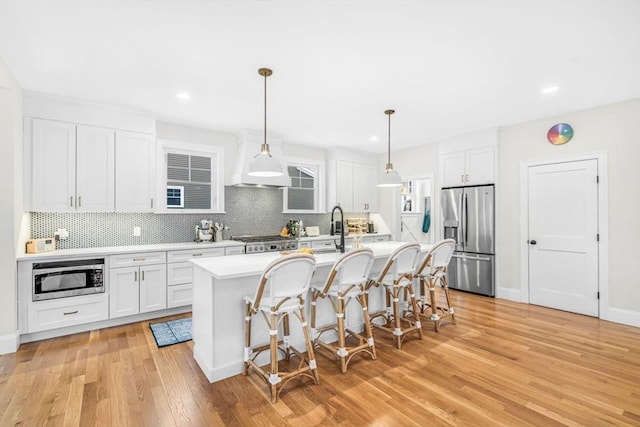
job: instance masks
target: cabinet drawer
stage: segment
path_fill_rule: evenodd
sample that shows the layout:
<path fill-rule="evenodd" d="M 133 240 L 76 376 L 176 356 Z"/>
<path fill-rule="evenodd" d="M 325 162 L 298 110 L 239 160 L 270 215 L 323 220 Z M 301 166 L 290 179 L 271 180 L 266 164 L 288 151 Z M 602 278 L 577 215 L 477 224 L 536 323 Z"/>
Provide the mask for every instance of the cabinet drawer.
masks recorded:
<path fill-rule="evenodd" d="M 36 303 L 28 305 L 28 332 L 30 333 L 98 321 L 109 319 L 109 311 L 108 296 L 104 294 L 97 296 L 91 296 L 71 298 L 66 298 L 58 300 Z"/>
<path fill-rule="evenodd" d="M 236 247 L 229 247 L 225 248 L 225 255 L 229 256 L 230 255 L 240 255 L 245 253 L 245 247 L 243 246 L 240 246 Z"/>
<path fill-rule="evenodd" d="M 311 248 L 315 249 L 319 249 L 334 248 L 335 250 L 335 242 L 339 240 L 339 236 L 335 241 L 333 240 L 328 240 L 312 241 L 311 244 Z"/>
<path fill-rule="evenodd" d="M 171 286 L 181 284 L 191 283 L 193 276 L 193 266 L 189 261 L 184 261 L 179 263 L 171 263 L 167 265 L 167 282 L 168 286 Z"/>
<path fill-rule="evenodd" d="M 225 256 L 225 248 L 204 248 L 202 249 L 176 250 L 167 252 L 167 262 L 171 263 L 180 262 L 186 261 L 193 258 L 206 257 L 210 257 Z"/>
<path fill-rule="evenodd" d="M 136 253 L 112 255 L 108 258 L 110 263 L 109 267 L 113 268 L 135 266 L 144 265 L 161 264 L 166 263 L 166 252 L 162 251 L 160 252 L 154 252 Z"/>
<path fill-rule="evenodd" d="M 192 304 L 193 298 L 193 287 L 191 283 L 185 284 L 170 286 L 168 286 L 167 291 L 167 304 L 168 308 L 184 306 Z"/>

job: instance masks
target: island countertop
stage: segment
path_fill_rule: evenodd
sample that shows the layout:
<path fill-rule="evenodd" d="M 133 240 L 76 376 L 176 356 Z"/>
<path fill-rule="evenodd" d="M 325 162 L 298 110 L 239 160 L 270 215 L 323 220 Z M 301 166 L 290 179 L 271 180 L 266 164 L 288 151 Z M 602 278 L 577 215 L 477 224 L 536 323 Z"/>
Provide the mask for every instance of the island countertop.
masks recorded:
<path fill-rule="evenodd" d="M 283 255 L 278 252 L 269 252 L 265 253 L 250 254 L 227 256 L 223 258 L 203 258 L 189 260 L 195 265 L 210 273 L 212 277 L 223 280 L 227 279 L 251 276 L 261 274 L 269 263 Z M 391 253 L 406 242 L 389 241 L 364 244 L 363 247 L 371 248 L 376 259 L 388 257 Z M 342 254 L 337 252 L 314 254 L 317 267 L 334 265 L 333 264 Z M 432 245 L 422 244 L 421 249 L 425 253 Z"/>

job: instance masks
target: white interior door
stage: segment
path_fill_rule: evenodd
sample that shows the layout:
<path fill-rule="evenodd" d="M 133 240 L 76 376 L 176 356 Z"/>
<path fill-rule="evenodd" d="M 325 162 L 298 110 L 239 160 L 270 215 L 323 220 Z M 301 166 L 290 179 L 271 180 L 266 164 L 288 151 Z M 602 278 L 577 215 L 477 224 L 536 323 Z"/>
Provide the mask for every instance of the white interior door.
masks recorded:
<path fill-rule="evenodd" d="M 598 203 L 597 174 L 598 160 L 587 160 L 528 167 L 529 293 L 530 303 L 592 316 L 598 316 Z"/>

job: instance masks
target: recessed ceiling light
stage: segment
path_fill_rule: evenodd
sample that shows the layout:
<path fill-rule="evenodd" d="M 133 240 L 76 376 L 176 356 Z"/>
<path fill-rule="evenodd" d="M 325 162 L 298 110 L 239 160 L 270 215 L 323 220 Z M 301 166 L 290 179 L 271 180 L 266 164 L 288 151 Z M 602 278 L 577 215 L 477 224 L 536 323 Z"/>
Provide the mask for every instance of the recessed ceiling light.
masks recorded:
<path fill-rule="evenodd" d="M 545 87 L 540 91 L 544 94 L 551 94 L 556 92 L 559 90 L 559 86 L 555 85 L 552 85 L 550 86 Z"/>
<path fill-rule="evenodd" d="M 175 95 L 180 99 L 182 99 L 187 100 L 191 98 L 191 97 L 188 93 L 184 92 L 179 92 Z"/>

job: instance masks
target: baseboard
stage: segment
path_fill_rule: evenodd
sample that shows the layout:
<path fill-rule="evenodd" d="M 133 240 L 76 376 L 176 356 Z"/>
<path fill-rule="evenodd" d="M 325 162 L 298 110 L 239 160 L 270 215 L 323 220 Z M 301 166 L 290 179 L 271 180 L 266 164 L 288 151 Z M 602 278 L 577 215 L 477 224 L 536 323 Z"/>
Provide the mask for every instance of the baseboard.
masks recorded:
<path fill-rule="evenodd" d="M 19 335 L 16 330 L 16 333 L 8 335 L 0 336 L 0 355 L 4 354 L 15 353 L 19 346 Z"/>
<path fill-rule="evenodd" d="M 640 327 L 640 312 L 636 311 L 609 307 L 601 314 L 600 319 L 605 320 L 630 326 Z"/>
<path fill-rule="evenodd" d="M 513 301 L 518 302 L 524 302 L 520 289 L 507 288 L 503 287 L 498 287 L 496 290 L 496 298 L 504 299 Z"/>

